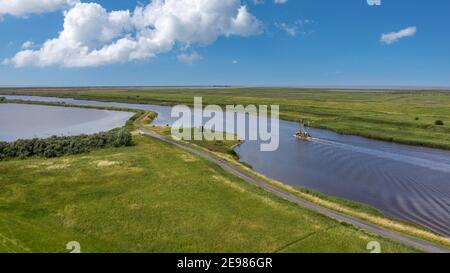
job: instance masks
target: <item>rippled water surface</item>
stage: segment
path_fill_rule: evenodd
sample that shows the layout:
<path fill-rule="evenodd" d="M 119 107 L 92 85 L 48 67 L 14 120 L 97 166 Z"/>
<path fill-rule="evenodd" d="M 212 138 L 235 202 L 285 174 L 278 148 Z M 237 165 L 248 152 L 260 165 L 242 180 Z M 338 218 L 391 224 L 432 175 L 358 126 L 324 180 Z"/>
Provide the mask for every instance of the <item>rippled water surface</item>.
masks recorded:
<path fill-rule="evenodd" d="M 421 225 L 446 236 L 450 236 L 450 152 L 441 150 L 394 144 L 357 137 L 340 135 L 325 130 L 311 129 L 314 140 L 310 142 L 301 142 L 294 138 L 298 125 L 292 122 L 280 121 L 280 148 L 274 152 L 261 152 L 259 141 L 247 141 L 236 149 L 242 161 L 252 165 L 255 171 L 288 184 L 312 189 L 322 193 L 358 201 L 376 207 L 387 215 Z M 5 96 L 11 98 L 20 98 L 32 100 L 59 101 L 68 103 L 119 106 L 152 110 L 160 113 L 155 124 L 170 124 L 174 121 L 170 117 L 171 107 L 107 102 L 97 102 L 67 99 L 35 97 L 17 97 Z"/>

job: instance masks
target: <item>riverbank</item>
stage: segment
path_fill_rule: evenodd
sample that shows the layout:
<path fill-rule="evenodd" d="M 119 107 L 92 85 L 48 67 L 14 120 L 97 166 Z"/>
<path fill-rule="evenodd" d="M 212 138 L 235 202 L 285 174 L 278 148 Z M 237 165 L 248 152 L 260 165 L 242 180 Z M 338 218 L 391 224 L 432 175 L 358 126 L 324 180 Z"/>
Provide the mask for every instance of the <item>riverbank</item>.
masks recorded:
<path fill-rule="evenodd" d="M 90 153 L 47 160 L 38 158 L 0 162 L 0 199 L 2 203 L 0 214 L 3 220 L 0 224 L 0 252 L 66 252 L 65 244 L 70 241 L 80 241 L 82 252 L 309 252 L 368 252 L 366 246 L 369 241 L 379 241 L 384 252 L 414 252 L 415 250 L 335 221 L 276 197 L 224 171 L 214 164 L 174 146 L 150 138 L 134 135 L 136 146 L 97 150 Z"/>
<path fill-rule="evenodd" d="M 386 218 L 387 217 L 376 217 L 380 214 L 375 210 L 370 208 L 370 207 L 357 204 L 356 206 L 354 202 L 350 202 L 336 198 L 330 205 L 326 202 L 321 203 L 328 205 L 332 208 L 343 210 L 353 213 L 354 215 L 358 215 L 378 222 L 383 222 L 384 224 L 388 224 L 388 228 L 394 227 L 401 230 L 406 230 L 410 233 L 407 233 L 414 236 L 420 235 L 419 237 L 427 239 L 444 245 L 448 242 L 447 238 L 443 238 L 443 237 L 416 227 Z M 323 196 L 317 200 L 317 195 L 313 194 L 308 194 L 308 198 L 309 197 L 316 202 L 320 201 L 329 201 L 334 198 L 329 198 L 324 200 Z M 278 184 L 283 187 L 284 185 L 275 181 L 267 180 L 270 182 L 274 182 L 274 184 Z M 369 217 L 366 216 L 368 210 L 370 212 Z M 351 211 L 348 211 L 350 206 Z M 364 214 L 360 215 L 361 211 Z M 303 191 L 311 193 L 305 190 Z M 340 200 L 336 202 L 336 199 Z M 343 207 L 339 206 L 343 205 Z M 375 216 L 375 218 L 372 217 Z"/>
<path fill-rule="evenodd" d="M 450 247 L 450 238 L 445 237 L 415 225 L 389 218 L 379 211 L 370 206 L 344 199 L 325 195 L 301 188 L 289 186 L 275 180 L 266 177 L 252 170 L 250 166 L 245 165 L 227 151 L 217 151 L 208 147 L 210 146 L 197 143 L 193 141 L 179 141 L 182 143 L 188 144 L 199 150 L 210 153 L 235 166 L 249 174 L 258 178 L 268 184 L 293 194 L 298 197 L 318 205 L 374 224 L 391 230 L 432 242 L 439 245 Z M 138 123 L 137 126 L 151 130 L 168 138 L 170 138 L 169 130 L 163 126 L 154 126 L 146 124 Z"/>
<path fill-rule="evenodd" d="M 202 96 L 205 104 L 225 105 L 230 104 L 279 104 L 281 111 L 280 118 L 291 121 L 305 120 L 310 121 L 310 126 L 334 131 L 343 134 L 355 135 L 380 140 L 404 144 L 446 149 L 450 149 L 450 92 L 433 90 L 415 91 L 395 91 L 375 92 L 365 91 L 355 92 L 318 89 L 268 88 L 184 89 L 153 89 L 149 90 L 69 88 L 61 89 L 54 88 L 50 89 L 6 89 L 0 89 L 0 94 L 19 95 L 33 95 L 120 102 L 165 105 L 172 105 L 181 104 L 192 105 L 194 96 Z M 444 122 L 443 126 L 435 124 L 438 119 Z"/>

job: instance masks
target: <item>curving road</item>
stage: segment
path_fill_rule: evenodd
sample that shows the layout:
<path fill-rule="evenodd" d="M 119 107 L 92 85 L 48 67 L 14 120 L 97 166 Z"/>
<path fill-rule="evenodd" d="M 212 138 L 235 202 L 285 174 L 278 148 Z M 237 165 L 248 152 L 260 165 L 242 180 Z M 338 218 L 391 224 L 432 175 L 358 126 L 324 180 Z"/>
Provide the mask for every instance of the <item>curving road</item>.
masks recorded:
<path fill-rule="evenodd" d="M 175 145 L 185 150 L 200 156 L 218 165 L 225 170 L 248 182 L 253 184 L 284 199 L 297 204 L 301 206 L 334 219 L 340 222 L 344 222 L 372 233 L 392 240 L 415 248 L 424 252 L 437 253 L 450 253 L 450 249 L 432 243 L 427 241 L 416 238 L 393 231 L 387 229 L 366 221 L 346 215 L 318 205 L 301 198 L 284 190 L 271 185 L 224 160 L 214 155 L 192 147 L 188 145 L 169 138 L 164 137 L 150 130 L 138 126 L 139 131 L 143 134 L 152 137 L 161 141 Z"/>

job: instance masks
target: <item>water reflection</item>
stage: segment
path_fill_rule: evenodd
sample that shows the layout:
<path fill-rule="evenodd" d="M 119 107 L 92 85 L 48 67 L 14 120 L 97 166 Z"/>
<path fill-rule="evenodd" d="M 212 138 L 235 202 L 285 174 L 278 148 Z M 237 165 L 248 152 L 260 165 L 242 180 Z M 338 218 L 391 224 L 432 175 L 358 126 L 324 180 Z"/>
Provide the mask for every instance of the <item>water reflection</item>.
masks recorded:
<path fill-rule="evenodd" d="M 134 114 L 127 112 L 111 111 L 92 109 L 62 107 L 58 107 L 39 105 L 13 104 L 0 104 L 0 141 L 13 141 L 19 139 L 28 139 L 36 137 L 41 138 L 49 137 L 53 135 L 69 135 L 90 134 L 109 130 L 123 126 L 128 119 Z"/>

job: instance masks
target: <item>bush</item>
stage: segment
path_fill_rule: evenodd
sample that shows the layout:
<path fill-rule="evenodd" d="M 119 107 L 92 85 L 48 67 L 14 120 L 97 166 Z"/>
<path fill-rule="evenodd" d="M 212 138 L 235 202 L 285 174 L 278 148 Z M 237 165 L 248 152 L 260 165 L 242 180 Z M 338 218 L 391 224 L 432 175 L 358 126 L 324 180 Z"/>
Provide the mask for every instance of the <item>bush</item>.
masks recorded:
<path fill-rule="evenodd" d="M 12 142 L 0 142 L 0 160 L 7 158 L 24 158 L 34 156 L 43 156 L 48 158 L 81 153 L 90 151 L 94 149 L 108 147 L 113 147 L 130 146 L 132 143 L 132 137 L 130 131 L 123 127 L 121 130 L 114 130 L 107 132 L 103 132 L 91 135 L 67 136 L 55 136 L 45 139 L 36 139 L 22 140 L 22 139 Z"/>
<path fill-rule="evenodd" d="M 5 98 L 4 97 L 0 97 L 0 102 L 5 101 Z"/>
<path fill-rule="evenodd" d="M 229 154 L 235 157 L 239 157 L 239 156 L 235 150 L 229 150 L 228 153 Z"/>
<path fill-rule="evenodd" d="M 120 130 L 117 136 L 116 142 L 115 145 L 116 147 L 125 146 L 130 146 L 132 142 L 132 138 L 131 133 L 127 130 L 123 128 L 123 129 Z"/>
<path fill-rule="evenodd" d="M 443 126 L 444 124 L 445 123 L 441 120 L 436 120 L 435 123 L 435 125 L 439 126 Z"/>

